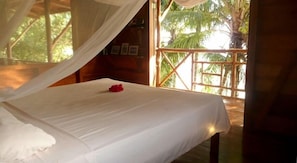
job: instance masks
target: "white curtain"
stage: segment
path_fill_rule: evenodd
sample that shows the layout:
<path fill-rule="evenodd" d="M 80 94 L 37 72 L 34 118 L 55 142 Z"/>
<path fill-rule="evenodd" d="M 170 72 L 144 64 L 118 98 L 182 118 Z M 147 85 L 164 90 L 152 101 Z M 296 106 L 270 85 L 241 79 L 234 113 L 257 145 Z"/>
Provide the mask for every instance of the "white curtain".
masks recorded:
<path fill-rule="evenodd" d="M 22 21 L 23 19 L 30 10 L 35 2 L 35 0 L 0 0 L 0 48 L 2 48 L 7 42 L 11 35 Z"/>
<path fill-rule="evenodd" d="M 36 92 L 49 86 L 57 81 L 62 79 L 75 72 L 93 58 L 118 34 L 133 17 L 139 10 L 144 4 L 147 0 L 132 0 L 128 1 L 124 0 L 117 0 L 123 2 L 116 6 L 105 3 L 93 3 L 93 0 L 73 0 L 73 3 L 80 3 L 84 2 L 86 10 L 85 9 L 85 14 L 89 14 L 86 18 L 99 18 L 95 20 L 98 22 L 88 21 L 91 23 L 86 25 L 90 31 L 86 31 L 78 29 L 73 32 L 83 32 L 91 36 L 88 38 L 83 38 L 86 40 L 78 43 L 76 49 L 72 58 L 58 64 L 54 67 L 34 78 L 20 87 L 15 90 L 5 89 L 0 90 L 0 102 L 3 101 L 14 99 Z M 103 9 L 99 6 L 104 5 L 104 14 L 102 14 L 100 10 L 90 10 L 87 8 L 94 8 Z M 83 36 L 83 33 L 78 35 Z M 86 5 L 89 4 L 90 6 Z"/>

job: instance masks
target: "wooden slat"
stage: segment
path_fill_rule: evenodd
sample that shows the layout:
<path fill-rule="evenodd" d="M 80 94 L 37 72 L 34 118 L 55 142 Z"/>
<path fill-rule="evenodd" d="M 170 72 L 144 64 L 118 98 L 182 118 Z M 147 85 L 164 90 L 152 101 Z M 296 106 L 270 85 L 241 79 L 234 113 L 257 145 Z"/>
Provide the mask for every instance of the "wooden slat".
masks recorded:
<path fill-rule="evenodd" d="M 243 65 L 247 64 L 244 62 L 238 62 L 237 59 L 236 55 L 238 54 L 242 54 L 242 53 L 246 54 L 247 50 L 241 49 L 202 49 L 198 48 L 192 49 L 159 48 L 157 51 L 157 87 L 162 87 L 167 80 L 174 74 L 178 75 L 177 76 L 184 85 L 187 90 L 195 91 L 194 90 L 194 86 L 197 85 L 208 86 L 208 84 L 202 83 L 204 82 L 198 83 L 194 81 L 194 78 L 196 78 L 192 76 L 191 83 L 191 89 L 187 87 L 187 86 L 183 80 L 178 73 L 177 70 L 180 65 L 184 63 L 184 61 L 189 57 L 193 58 L 192 59 L 192 69 L 187 70 L 190 71 L 188 72 L 192 71 L 191 74 L 197 74 L 196 70 L 195 65 L 202 64 L 202 69 L 204 64 L 214 64 L 221 65 L 221 72 L 218 74 L 203 72 L 202 70 L 201 75 L 201 78 L 203 78 L 203 75 L 219 76 L 221 79 L 223 75 L 223 72 L 222 67 L 225 65 L 229 65 L 233 67 L 231 71 L 232 75 L 230 80 L 232 84 L 232 86 L 227 89 L 231 89 L 231 96 L 234 98 L 238 98 L 234 96 L 236 96 L 236 92 L 239 91 L 246 91 L 243 89 L 237 89 L 235 84 L 237 76 L 235 71 L 237 71 L 236 66 Z M 234 60 L 228 61 L 201 61 L 197 60 L 194 56 L 199 53 L 231 53 L 233 57 L 231 58 Z M 162 57 L 165 62 L 173 69 L 165 75 L 161 81 L 160 76 L 160 71 L 161 63 L 160 61 Z M 168 53 L 173 55 L 180 54 L 186 54 L 186 56 L 179 62 L 177 66 L 173 65 L 170 60 L 167 54 Z M 209 85 L 211 87 L 217 87 L 223 89 L 226 87 L 222 86 L 222 82 L 221 81 L 219 85 Z"/>

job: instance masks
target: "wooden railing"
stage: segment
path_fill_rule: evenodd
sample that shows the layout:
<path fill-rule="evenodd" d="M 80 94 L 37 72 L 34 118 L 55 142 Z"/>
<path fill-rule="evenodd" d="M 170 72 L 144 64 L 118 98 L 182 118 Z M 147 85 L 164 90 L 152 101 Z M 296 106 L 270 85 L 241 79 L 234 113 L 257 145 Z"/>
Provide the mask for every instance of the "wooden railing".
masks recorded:
<path fill-rule="evenodd" d="M 247 50 L 239 49 L 222 49 L 218 50 L 208 49 L 182 49 L 160 48 L 157 51 L 157 78 L 156 82 L 157 87 L 163 87 L 180 89 L 217 94 L 222 96 L 243 99 L 245 98 L 245 71 L 247 55 Z"/>

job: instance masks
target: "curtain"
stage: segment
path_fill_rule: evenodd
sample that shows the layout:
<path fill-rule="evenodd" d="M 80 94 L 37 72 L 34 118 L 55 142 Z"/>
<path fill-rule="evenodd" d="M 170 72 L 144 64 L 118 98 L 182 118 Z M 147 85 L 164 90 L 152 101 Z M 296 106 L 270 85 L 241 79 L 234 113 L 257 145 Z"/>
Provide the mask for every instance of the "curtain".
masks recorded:
<path fill-rule="evenodd" d="M 84 23 L 90 23 L 84 25 L 89 28 L 83 29 L 74 29 L 74 39 L 76 39 L 75 49 L 73 57 L 67 60 L 57 64 L 57 65 L 34 78 L 20 87 L 16 89 L 9 89 L 3 88 L 0 92 L 0 102 L 3 101 L 19 98 L 38 91 L 43 89 L 75 72 L 89 61 L 99 53 L 125 26 L 133 17 L 139 10 L 144 4 L 147 0 L 129 0 L 131 1 L 121 0 L 120 5 L 117 5 L 98 2 L 96 3 L 92 0 L 72 0 L 72 5 L 78 7 L 73 10 L 74 17 L 78 17 L 77 19 L 91 19 L 88 21 L 84 21 Z M 75 4 L 84 4 L 81 7 Z M 77 15 L 78 14 L 88 14 L 83 16 Z M 80 37 L 84 35 L 84 38 Z"/>
<path fill-rule="evenodd" d="M 11 35 L 22 21 L 23 19 L 31 8 L 35 1 L 36 0 L 0 0 L 0 48 L 2 48 L 7 42 Z"/>

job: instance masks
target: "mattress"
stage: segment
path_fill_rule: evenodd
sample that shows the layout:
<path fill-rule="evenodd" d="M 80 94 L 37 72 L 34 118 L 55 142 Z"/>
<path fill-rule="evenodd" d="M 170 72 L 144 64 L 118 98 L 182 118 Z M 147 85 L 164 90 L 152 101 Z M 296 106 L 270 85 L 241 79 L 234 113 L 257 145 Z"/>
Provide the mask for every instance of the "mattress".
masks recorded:
<path fill-rule="evenodd" d="M 155 163 L 170 162 L 200 143 L 208 139 L 217 132 L 228 132 L 230 126 L 230 122 L 221 97 L 210 94 L 171 90 L 147 86 L 105 78 L 87 82 L 55 87 L 48 88 L 34 94 L 15 100 L 9 101 L 4 103 L 4 107 L 15 116 L 26 123 L 30 123 L 42 129 L 56 138 L 56 144 L 45 151 L 41 152 L 23 161 L 26 162 L 78 162 L 131 163 Z M 108 89 L 113 84 L 122 84 L 124 90 L 120 92 L 109 92 Z"/>

